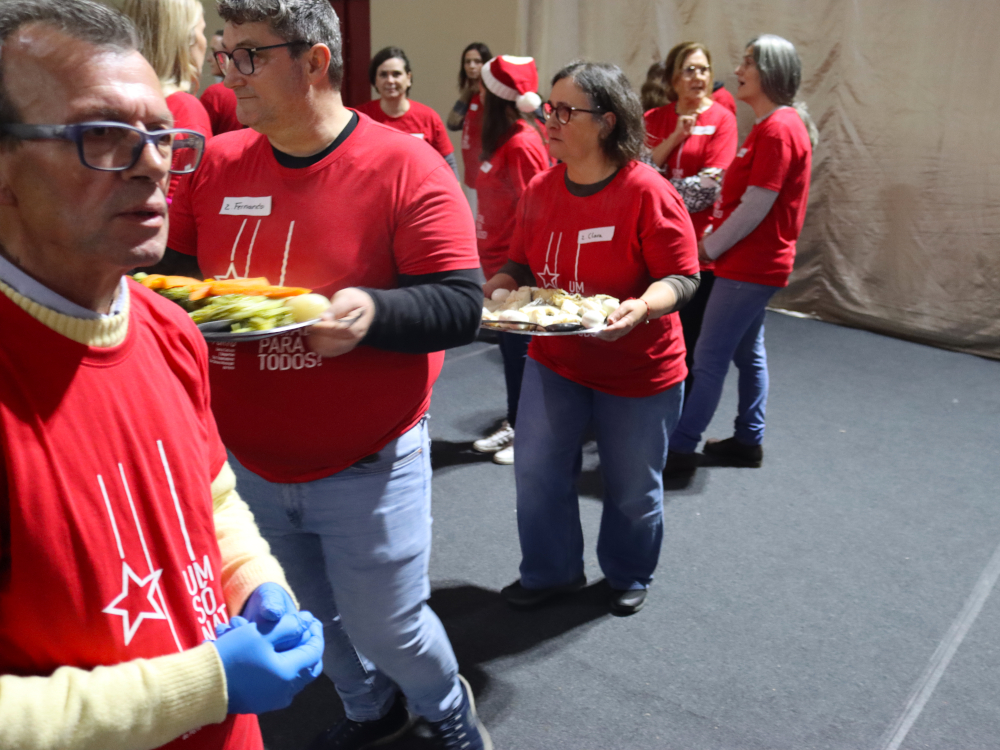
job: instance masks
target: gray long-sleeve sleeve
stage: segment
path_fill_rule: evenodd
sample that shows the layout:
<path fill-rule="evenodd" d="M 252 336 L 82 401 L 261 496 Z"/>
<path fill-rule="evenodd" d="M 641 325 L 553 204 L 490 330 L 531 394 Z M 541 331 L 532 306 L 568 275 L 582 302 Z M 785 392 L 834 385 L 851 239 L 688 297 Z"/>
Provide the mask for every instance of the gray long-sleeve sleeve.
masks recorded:
<path fill-rule="evenodd" d="M 446 161 L 451 167 L 456 178 L 461 182 L 459 175 L 456 158 L 455 158 L 454 152 L 444 157 Z"/>
<path fill-rule="evenodd" d="M 743 196 L 740 204 L 719 228 L 715 230 L 702 241 L 707 255 L 714 260 L 719 257 L 756 228 L 772 208 L 779 192 L 755 186 L 749 186 Z"/>

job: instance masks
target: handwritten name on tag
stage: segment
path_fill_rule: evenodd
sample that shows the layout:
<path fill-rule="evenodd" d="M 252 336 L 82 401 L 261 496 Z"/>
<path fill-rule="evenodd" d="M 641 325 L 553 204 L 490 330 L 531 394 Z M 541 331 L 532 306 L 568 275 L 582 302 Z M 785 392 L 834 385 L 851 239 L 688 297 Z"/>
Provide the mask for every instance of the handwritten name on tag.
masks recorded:
<path fill-rule="evenodd" d="M 745 156 L 749 149 L 745 148 L 741 148 L 736 154 L 737 158 L 741 158 Z"/>
<path fill-rule="evenodd" d="M 615 230 L 614 226 L 603 227 L 581 230 L 578 235 L 578 243 L 582 244 L 605 241 L 609 241 L 613 238 Z"/>
<path fill-rule="evenodd" d="M 267 216 L 271 215 L 272 196 L 264 197 L 225 197 L 219 215 Z"/>
<path fill-rule="evenodd" d="M 492 168 L 492 164 L 489 162 L 482 162 L 480 169 L 485 173 L 488 173 Z"/>
<path fill-rule="evenodd" d="M 410 135 L 411 135 L 422 140 L 426 139 L 425 138 L 425 134 L 423 133 L 410 133 Z"/>
<path fill-rule="evenodd" d="M 713 135 L 716 131 L 716 125 L 696 125 L 692 127 L 691 135 Z"/>

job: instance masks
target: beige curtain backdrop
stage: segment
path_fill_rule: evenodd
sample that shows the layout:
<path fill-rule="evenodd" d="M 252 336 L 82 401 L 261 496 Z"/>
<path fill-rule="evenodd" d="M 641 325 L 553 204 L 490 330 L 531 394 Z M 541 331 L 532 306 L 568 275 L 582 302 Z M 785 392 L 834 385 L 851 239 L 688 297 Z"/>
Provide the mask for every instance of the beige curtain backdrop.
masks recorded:
<path fill-rule="evenodd" d="M 789 287 L 775 296 L 772 306 L 952 349 L 1000 359 L 1000 88 L 996 81 L 1000 52 L 996 31 L 1000 26 L 1000 3 L 996 0 L 754 0 L 522 0 L 517 20 L 519 48 L 539 61 L 544 98 L 553 72 L 577 57 L 618 63 L 638 89 L 650 64 L 678 41 L 701 40 L 712 50 L 716 77 L 735 93 L 734 68 L 747 41 L 761 33 L 775 33 L 794 42 L 803 60 L 803 80 L 800 92 L 820 130 L 820 143 L 815 153 L 808 213 Z M 753 124 L 750 109 L 740 104 L 741 140 Z"/>

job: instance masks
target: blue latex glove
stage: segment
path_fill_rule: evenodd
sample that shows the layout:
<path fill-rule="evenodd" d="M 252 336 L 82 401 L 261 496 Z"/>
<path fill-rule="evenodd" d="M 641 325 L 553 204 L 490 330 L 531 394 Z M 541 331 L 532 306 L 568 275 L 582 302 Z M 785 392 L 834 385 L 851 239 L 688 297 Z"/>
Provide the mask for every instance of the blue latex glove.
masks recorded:
<path fill-rule="evenodd" d="M 322 624 L 307 612 L 285 614 L 267 634 L 261 634 L 257 625 L 239 616 L 233 617 L 228 625 L 219 627 L 220 634 L 214 644 L 223 663 L 227 682 L 228 700 L 228 714 L 258 714 L 287 707 L 298 692 L 321 673 L 324 644 Z"/>
<path fill-rule="evenodd" d="M 257 587 L 248 598 L 243 610 L 240 614 L 249 621 L 257 624 L 259 632 L 267 634 L 285 614 L 297 612 L 298 608 L 287 591 L 277 583 L 267 582 Z"/>

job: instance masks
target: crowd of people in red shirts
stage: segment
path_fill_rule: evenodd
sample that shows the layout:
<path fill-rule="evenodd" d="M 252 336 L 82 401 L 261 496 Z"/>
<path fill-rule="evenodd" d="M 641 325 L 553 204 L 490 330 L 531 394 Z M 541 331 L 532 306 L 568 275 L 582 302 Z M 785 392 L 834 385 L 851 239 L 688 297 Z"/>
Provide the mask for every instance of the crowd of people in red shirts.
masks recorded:
<path fill-rule="evenodd" d="M 555 72 L 544 102 L 535 61 L 472 43 L 461 52 L 458 100 L 446 119 L 409 97 L 414 72 L 404 50 L 389 46 L 372 56 L 368 77 L 379 97 L 352 109 L 340 97 L 344 73 L 339 21 L 327 0 L 218 0 L 225 28 L 208 39 L 198 0 L 124 0 L 121 13 L 89 0 L 8 0 L 0 10 L 0 319 L 0 636 L 0 745 L 5 747 L 262 748 L 256 714 L 282 707 L 322 670 L 334 681 L 346 716 L 315 740 L 317 750 L 364 748 L 402 736 L 419 718 L 433 747 L 484 750 L 493 747 L 442 624 L 429 605 L 431 467 L 427 411 L 446 350 L 475 340 L 484 300 L 529 286 L 618 300 L 597 334 L 547 337 L 499 333 L 507 394 L 506 418 L 471 448 L 515 468 L 520 575 L 499 593 L 514 608 L 532 609 L 586 586 L 577 483 L 585 434 L 596 434 L 605 494 L 596 552 L 616 615 L 633 615 L 644 607 L 662 544 L 664 475 L 697 471 L 704 432 L 715 412 L 730 363 L 740 370 L 734 435 L 702 445 L 714 459 L 760 467 L 768 386 L 764 325 L 767 302 L 788 281 L 805 215 L 816 129 L 797 96 L 802 66 L 792 43 L 771 34 L 750 40 L 736 69 L 736 98 L 753 110 L 754 126 L 739 145 L 734 97 L 717 83 L 709 48 L 693 41 L 674 46 L 643 89 L 655 105 L 647 107 L 618 65 L 575 61 Z M 206 343 L 182 310 L 123 275 L 136 267 L 205 278 L 265 277 L 280 285 L 307 287 L 331 299 L 329 308 L 312 327 L 255 341 Z M 197 97 L 198 77 L 209 50 L 215 82 Z M 461 130 L 463 183 L 446 129 Z"/>

